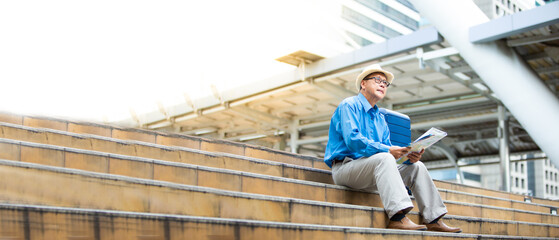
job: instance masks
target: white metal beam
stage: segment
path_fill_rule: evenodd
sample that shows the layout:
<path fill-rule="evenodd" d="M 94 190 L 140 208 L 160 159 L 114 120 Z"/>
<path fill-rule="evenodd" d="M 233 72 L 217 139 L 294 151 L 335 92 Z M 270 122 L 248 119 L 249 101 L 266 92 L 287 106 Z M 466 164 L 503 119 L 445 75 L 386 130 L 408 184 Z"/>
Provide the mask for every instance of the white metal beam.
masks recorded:
<path fill-rule="evenodd" d="M 214 127 L 208 127 L 206 128 L 202 128 L 186 131 L 182 132 L 183 134 L 192 135 L 201 135 L 216 132 L 218 131 L 218 129 Z"/>
<path fill-rule="evenodd" d="M 277 129 L 286 129 L 285 125 L 287 125 L 287 120 L 274 116 L 274 115 L 258 111 L 245 106 L 236 106 L 238 107 L 230 108 L 230 110 L 235 112 L 241 115 L 242 116 L 253 120 L 264 125 L 267 125 Z"/>
<path fill-rule="evenodd" d="M 320 104 L 336 104 L 336 105 L 340 102 L 339 99 L 328 99 L 330 100 L 320 101 L 321 102 L 316 101 L 308 103 L 303 104 L 299 103 L 293 106 L 285 107 L 281 108 L 277 108 L 271 111 L 272 114 L 277 115 L 290 111 L 296 111 L 302 109 L 306 109 L 310 108 L 315 109 Z"/>
<path fill-rule="evenodd" d="M 459 53 L 459 52 L 456 48 L 452 47 L 448 47 L 446 48 L 425 52 L 422 54 L 422 58 L 425 62 L 426 61 L 439 58 L 447 57 L 460 54 Z"/>
<path fill-rule="evenodd" d="M 436 26 L 438 30 L 452 46 L 459 50 L 463 59 L 468 63 L 522 125 L 538 145 L 548 156 L 555 165 L 559 165 L 559 149 L 556 145 L 557 135 L 549 133 L 559 133 L 559 100 L 555 95 L 513 49 L 509 48 L 505 43 L 500 41 L 488 42 L 481 44 L 473 44 L 468 38 L 472 27 L 489 22 L 488 18 L 473 1 L 465 0 L 448 1 L 444 0 L 410 0 L 421 14 Z M 542 26 L 534 26 L 546 22 L 538 17 L 547 17 L 555 22 L 559 21 L 558 11 L 559 7 L 559 1 L 531 10 L 521 12 L 519 16 L 529 15 L 540 20 L 527 26 L 538 28 Z M 524 13 L 550 9 L 549 13 L 535 15 Z M 532 105 L 535 101 L 538 105 L 537 109 Z"/>
<path fill-rule="evenodd" d="M 427 96 L 413 95 L 415 96 L 408 96 L 395 98 L 391 98 L 385 97 L 386 100 L 383 100 L 383 103 L 385 103 L 393 105 L 397 104 L 414 102 L 416 101 L 432 99 Z M 451 90 L 446 90 L 436 95 L 436 99 L 448 97 L 452 97 L 458 95 L 462 95 L 473 94 L 477 93 L 470 89 L 453 89 Z M 409 93 L 416 94 L 414 93 L 410 91 Z"/>
<path fill-rule="evenodd" d="M 475 123 L 487 121 L 492 121 L 497 120 L 498 117 L 496 113 L 487 113 L 485 114 L 481 114 L 472 116 L 468 116 L 457 118 L 442 119 L 438 120 L 412 123 L 411 126 L 412 129 L 426 129 L 432 127 L 441 127 L 458 125 L 462 124 Z"/>
<path fill-rule="evenodd" d="M 450 78 L 458 82 L 476 92 L 488 98 L 497 101 L 495 102 L 499 102 L 499 100 L 494 98 L 491 94 L 490 92 L 484 91 L 478 88 L 474 87 L 473 82 L 471 79 L 463 79 L 457 76 L 458 71 L 452 72 L 451 71 L 452 68 L 448 68 L 448 66 L 443 59 L 435 59 L 427 62 L 425 63 L 437 71 L 444 74 Z M 464 75 L 464 77 L 468 77 L 466 76 Z"/>
<path fill-rule="evenodd" d="M 427 74 L 435 72 L 433 69 L 429 68 L 423 68 L 425 69 L 420 69 L 409 71 L 408 71 L 401 73 L 395 73 L 395 77 L 399 79 L 410 77 L 414 77 L 418 75 Z"/>
<path fill-rule="evenodd" d="M 294 98 L 297 98 L 302 96 L 306 96 L 315 92 L 314 88 L 313 90 L 310 90 L 298 92 L 290 91 L 286 94 L 284 94 L 281 96 L 274 96 L 273 98 L 259 99 L 255 99 L 251 102 L 246 104 L 248 107 L 255 108 L 264 105 L 274 104 L 273 103 Z"/>
<path fill-rule="evenodd" d="M 528 37 L 515 39 L 511 39 L 507 40 L 507 45 L 510 47 L 514 47 L 532 44 L 535 43 L 543 42 L 547 41 L 551 41 L 559 39 L 559 33 L 552 33 L 554 34 L 547 35 L 543 35 Z"/>
<path fill-rule="evenodd" d="M 559 2 L 553 2 L 536 8 L 505 16 L 489 21 L 487 17 L 483 19 L 478 18 L 469 20 L 462 25 L 468 24 L 465 36 L 471 43 L 484 43 L 493 41 L 537 29 L 542 27 L 559 23 Z M 459 15 L 457 14 L 445 20 L 450 23 L 450 19 L 455 20 L 451 23 L 462 21 L 457 19 Z M 418 2 L 417 0 L 414 5 L 421 4 L 426 6 L 432 3 Z M 456 9 L 464 11 L 466 9 Z"/>
<path fill-rule="evenodd" d="M 435 110 L 433 109 L 452 108 L 460 108 L 460 106 L 469 105 L 473 105 L 483 103 L 490 101 L 486 98 L 482 97 L 477 97 L 475 98 L 465 99 L 461 100 L 449 101 L 451 102 L 438 103 L 430 104 L 422 106 L 406 108 L 398 109 L 397 111 L 404 114 L 408 114 L 416 112 L 426 111 Z"/>
<path fill-rule="evenodd" d="M 296 141 L 296 144 L 300 146 L 301 145 L 311 144 L 323 142 L 327 142 L 328 140 L 328 136 L 322 136 L 320 137 L 312 138 L 308 139 L 304 139 Z"/>
<path fill-rule="evenodd" d="M 349 90 L 345 88 L 327 81 L 323 81 L 321 82 L 315 82 L 317 83 L 312 82 L 311 85 L 316 88 L 333 96 L 334 97 L 338 98 L 338 100 L 342 100 L 348 97 L 356 95 L 358 93 Z"/>
<path fill-rule="evenodd" d="M 390 86 L 389 92 L 396 92 L 410 90 L 415 90 L 421 87 L 430 87 L 445 84 L 454 83 L 455 81 L 449 78 L 446 79 L 436 80 L 413 84 L 403 85 L 395 85 L 395 87 Z"/>
<path fill-rule="evenodd" d="M 499 126 L 498 129 L 500 162 L 501 184 L 501 188 L 500 190 L 509 192 L 511 190 L 510 175 L 511 177 L 510 168 L 510 155 L 509 144 L 508 121 L 506 115 L 506 110 L 504 106 L 500 105 L 498 107 L 498 122 Z"/>
<path fill-rule="evenodd" d="M 464 175 L 459 166 L 458 165 L 458 158 L 454 150 L 450 147 L 440 142 L 432 146 L 433 147 L 441 151 L 449 160 L 456 170 L 459 176 L 459 180 L 461 184 L 464 184 Z"/>
<path fill-rule="evenodd" d="M 298 131 L 299 124 L 299 120 L 295 119 L 296 120 L 292 120 L 289 127 L 290 131 L 290 140 L 289 144 L 292 153 L 298 153 L 299 147 L 298 143 L 299 139 L 299 129 Z"/>

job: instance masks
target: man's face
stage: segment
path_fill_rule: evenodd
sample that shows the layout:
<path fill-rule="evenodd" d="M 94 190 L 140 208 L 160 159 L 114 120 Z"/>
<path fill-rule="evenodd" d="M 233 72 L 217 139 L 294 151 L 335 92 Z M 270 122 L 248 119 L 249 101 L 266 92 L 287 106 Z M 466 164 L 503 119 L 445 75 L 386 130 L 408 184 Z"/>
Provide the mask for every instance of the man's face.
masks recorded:
<path fill-rule="evenodd" d="M 387 88 L 387 87 L 382 81 L 387 81 L 386 77 L 384 74 L 379 72 L 375 72 L 368 75 L 367 75 L 361 83 L 361 86 L 364 96 L 368 98 L 370 97 L 375 98 L 379 100 L 383 99 L 386 94 Z M 377 80 L 378 79 L 382 79 L 380 83 L 377 83 Z M 377 79 L 373 79 L 373 77 L 378 78 Z"/>

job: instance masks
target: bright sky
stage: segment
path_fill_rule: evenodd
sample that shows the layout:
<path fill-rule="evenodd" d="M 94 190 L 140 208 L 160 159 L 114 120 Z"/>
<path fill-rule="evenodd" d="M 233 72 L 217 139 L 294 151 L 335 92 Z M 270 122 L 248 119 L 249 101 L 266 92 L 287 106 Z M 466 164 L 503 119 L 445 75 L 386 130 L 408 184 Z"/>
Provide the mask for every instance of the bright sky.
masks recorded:
<path fill-rule="evenodd" d="M 328 42 L 328 38 L 322 33 L 331 13 L 322 0 L 256 0 L 142 1 L 102 0 L 98 1 L 60 0 L 36 1 L 0 1 L 0 79 L 2 90 L 0 97 L 0 110 L 14 113 L 53 116 L 100 121 L 105 120 L 119 120 L 130 116 L 130 108 L 139 113 L 157 110 L 157 101 L 169 106 L 184 101 L 184 92 L 194 99 L 211 93 L 210 83 L 216 84 L 220 90 L 236 87 L 292 69 L 289 65 L 272 60 L 300 49 L 309 51 Z"/>

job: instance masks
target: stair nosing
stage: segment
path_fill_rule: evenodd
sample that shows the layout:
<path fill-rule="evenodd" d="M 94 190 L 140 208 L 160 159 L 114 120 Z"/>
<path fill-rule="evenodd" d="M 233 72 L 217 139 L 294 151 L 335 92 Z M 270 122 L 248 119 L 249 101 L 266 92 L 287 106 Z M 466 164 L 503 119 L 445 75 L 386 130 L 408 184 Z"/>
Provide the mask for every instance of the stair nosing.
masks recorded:
<path fill-rule="evenodd" d="M 323 183 L 316 182 L 268 175 L 221 168 L 216 168 L 186 163 L 168 161 L 164 160 L 143 157 L 109 153 L 99 151 L 57 146 L 53 145 L 2 138 L 0 138 L 0 143 L 5 142 L 33 147 L 47 148 L 66 151 L 76 153 L 82 153 L 105 157 L 112 157 L 127 160 L 144 162 L 149 163 L 156 163 L 161 165 L 183 167 L 194 169 L 200 169 L 215 172 L 221 172 L 239 174 L 243 176 L 256 177 L 266 179 L 271 179 L 284 182 L 294 182 L 306 185 L 322 187 L 330 187 L 341 190 L 351 190 L 359 192 L 367 192 L 333 184 Z M 483 196 L 484 198 L 521 203 L 543 207 L 554 207 L 537 203 L 530 203 L 491 196 Z M 458 193 L 470 196 L 480 196 L 475 194 L 471 193 L 447 189 L 440 189 L 438 190 L 454 193 Z M 274 162 L 277 164 L 291 166 L 290 164 Z M 201 154 L 207 154 L 202 152 Z"/>
<path fill-rule="evenodd" d="M 104 157 L 114 158 L 126 160 L 170 166 L 183 167 L 191 169 L 199 169 L 207 171 L 229 173 L 238 175 L 278 181 L 290 183 L 294 183 L 318 187 L 326 187 L 339 190 L 347 190 L 351 191 L 369 193 L 365 191 L 349 188 L 333 184 L 323 183 L 282 177 L 241 171 L 221 168 L 216 168 L 186 163 L 168 161 L 157 159 L 134 156 L 119 154 L 109 153 L 98 151 L 58 146 L 10 139 L 0 138 L 0 143 L 8 143 L 17 144 L 21 146 L 34 147 L 66 151 L 74 153 L 81 153 Z M 548 214 L 554 216 L 553 214 L 514 209 L 512 208 L 506 208 L 480 204 L 466 203 L 449 200 L 444 200 L 446 202 L 463 205 L 463 204 L 484 206 L 490 208 L 494 208 L 511 209 L 515 211 L 522 211 L 530 213 L 535 213 Z M 482 196 L 485 198 L 517 203 L 521 203 L 539 207 L 554 208 L 553 206 L 546 205 L 535 203 L 530 203 L 501 198 L 490 196 Z M 462 194 L 470 196 L 479 196 L 474 194 L 470 193 L 446 189 L 441 189 L 445 191 Z M 277 164 L 290 166 L 290 164 L 276 162 Z M 159 181 L 157 180 L 150 179 L 153 181 Z M 109 173 L 101 173 L 105 175 Z"/>
<path fill-rule="evenodd" d="M 437 236 L 449 236 L 463 238 L 490 238 L 513 239 L 557 239 L 552 237 L 540 237 L 520 236 L 500 235 L 461 233 L 448 233 L 425 231 L 412 231 L 381 228 L 373 228 L 346 226 L 313 224 L 303 223 L 280 222 L 244 219 L 227 218 L 207 217 L 187 215 L 152 213 L 100 209 L 61 207 L 44 205 L 21 204 L 5 203 L 0 203 L 0 209 L 29 210 L 27 209 L 51 212 L 76 213 L 95 214 L 93 215 L 102 214 L 116 215 L 120 217 L 145 218 L 162 220 L 167 219 L 182 221 L 189 221 L 203 223 L 232 224 L 238 224 L 246 226 L 258 226 L 276 228 L 282 228 L 327 231 L 338 231 L 358 233 L 368 233 L 408 235 Z"/>
<path fill-rule="evenodd" d="M 102 152 L 98 151 L 74 148 L 64 147 L 53 145 L 38 143 L 2 138 L 0 138 L 0 143 L 5 143 L 16 144 L 21 146 L 41 148 L 65 151 L 73 153 L 88 154 L 103 157 L 109 157 L 126 160 L 137 161 L 147 163 L 154 163 L 167 166 L 185 167 L 191 169 L 198 169 L 215 172 L 220 172 L 236 174 L 244 176 L 255 177 L 259 178 L 276 180 L 284 182 L 293 182 L 312 186 L 323 187 L 328 186 L 335 187 L 339 189 L 349 189 L 344 187 L 336 185 L 296 179 L 282 177 L 242 171 L 222 168 L 218 168 L 186 163 L 169 161 L 157 159 L 135 156 Z M 275 163 L 279 165 L 283 163 Z"/>
<path fill-rule="evenodd" d="M 4 125 L 6 126 L 24 129 L 34 131 L 40 131 L 56 133 L 74 137 L 83 138 L 84 135 L 90 137 L 125 144 L 137 144 L 160 148 L 168 148 L 181 150 L 186 149 L 190 151 L 211 155 L 218 154 L 214 156 L 223 156 L 239 158 L 248 158 L 244 160 L 251 160 L 250 157 L 235 154 L 220 152 L 213 152 L 178 146 L 169 146 L 136 140 L 125 140 L 102 136 L 94 134 L 81 133 L 77 133 L 49 128 L 42 128 L 32 127 L 21 124 L 17 124 L 5 122 L 0 122 L 0 126 Z M 193 138 L 201 141 L 216 142 L 216 141 L 242 146 L 248 146 L 252 148 L 257 148 L 276 153 L 291 155 L 300 158 L 305 158 L 312 161 L 319 162 L 324 162 L 319 158 L 295 154 L 257 146 L 248 145 L 219 139 L 208 139 L 199 137 L 195 137 L 182 134 L 163 132 L 152 130 L 148 130 L 133 128 L 125 128 L 116 126 L 85 122 L 74 122 L 66 120 L 36 116 L 33 118 L 39 118 L 61 122 L 69 123 L 88 126 L 88 125 L 112 129 L 116 129 L 126 131 L 131 131 L 154 135 L 169 136 L 173 136 L 181 138 Z M 441 182 L 472 188 L 506 194 L 515 194 L 499 190 L 490 189 L 441 180 L 436 180 Z M 289 165 L 293 165 L 297 168 L 304 169 L 321 170 L 326 172 L 330 171 L 317 168 L 301 166 L 300 165 L 284 163 L 265 159 L 251 158 L 257 162 L 264 162 L 277 163 Z M 530 197 L 547 201 L 552 201 L 554 200 L 531 196 Z M 548 207 L 559 208 L 551 205 L 542 205 Z"/>
<path fill-rule="evenodd" d="M 72 137 L 82 138 L 83 139 L 87 137 L 90 138 L 108 141 L 128 145 L 135 144 L 163 149 L 166 150 L 175 150 L 191 152 L 216 157 L 229 157 L 260 163 L 265 163 L 277 166 L 286 166 L 298 169 L 304 169 L 327 174 L 331 174 L 331 171 L 318 168 L 304 166 L 251 157 L 229 153 L 221 152 L 214 152 L 191 148 L 180 146 L 170 146 L 147 142 L 136 140 L 125 140 L 102 136 L 94 134 L 78 133 L 48 128 L 40 128 L 5 122 L 0 122 L 0 126 L 4 126 L 22 129 L 37 132 L 43 132 L 60 134 Z M 509 201 L 517 203 L 527 203 L 542 207 L 555 208 L 559 208 L 559 206 L 547 205 L 539 203 L 527 202 L 490 196 L 484 196 L 484 197 L 493 199 Z M 473 186 L 452 182 L 437 180 L 438 181 L 464 187 L 507 194 L 515 194 L 513 193 L 490 189 Z M 155 135 L 168 136 L 172 135 L 183 138 L 192 137 L 174 133 L 156 132 Z M 111 128 L 115 128 L 121 130 L 130 130 L 139 131 L 152 134 L 151 130 L 149 131 L 140 129 L 128 128 L 120 128 L 113 126 L 108 126 Z M 77 124 L 94 125 L 105 127 L 103 125 L 92 123 L 76 123 L 63 120 L 65 122 Z M 461 194 L 473 195 L 472 193 L 441 188 L 446 191 L 453 191 L 463 193 Z M 529 196 L 532 198 L 548 201 L 553 201 L 552 199 L 538 198 L 539 197 Z M 307 159 L 322 163 L 317 157 L 312 159 Z M 311 156 L 297 155 L 293 155 L 298 158 Z M 210 141 L 210 139 L 195 137 L 197 139 Z M 82 149 L 85 151 L 94 151 L 92 150 L 88 150 Z M 51 119 L 57 121 L 59 120 L 53 119 Z"/>
<path fill-rule="evenodd" d="M 51 166 L 39 164 L 8 160 L 0 159 L 0 165 L 6 165 L 15 167 L 34 168 L 32 169 L 44 170 L 67 174 L 80 175 L 104 179 L 122 181 L 147 185 L 155 185 L 157 186 L 174 188 L 184 190 L 189 190 L 198 192 L 218 194 L 236 197 L 240 196 L 252 199 L 265 200 L 275 200 L 283 202 L 293 202 L 307 204 L 316 202 L 318 205 L 331 206 L 339 206 L 345 208 L 355 208 L 363 210 L 378 209 L 382 209 L 378 207 L 354 205 L 339 203 L 335 203 L 309 200 L 276 196 L 234 191 L 200 186 L 196 186 L 169 182 L 165 181 L 140 178 L 104 173 L 94 172 L 77 169 L 70 169 L 62 167 Z"/>
<path fill-rule="evenodd" d="M 156 180 L 150 180 L 142 178 L 138 178 L 104 173 L 93 172 L 77 169 L 70 169 L 62 167 L 51 166 L 39 164 L 0 159 L 0 165 L 51 171 L 60 173 L 105 179 L 119 181 L 148 185 L 178 189 L 183 190 L 220 195 L 231 197 L 243 197 L 249 199 L 303 204 L 313 206 L 330 207 L 370 211 L 368 210 L 384 212 L 384 208 L 378 207 L 357 205 L 341 203 L 336 203 L 321 201 L 284 197 L 242 192 L 199 186 L 195 186 Z M 525 222 L 512 220 L 493 219 L 477 217 L 472 217 L 447 214 L 445 218 L 454 218 L 475 221 L 484 221 L 489 220 L 493 222 L 510 223 L 518 223 L 530 225 L 538 225 L 559 227 L 559 225 L 548 223 Z M 532 214 L 558 216 L 549 214 L 533 212 L 527 212 Z M 504 208 L 504 210 L 513 211 L 522 211 L 514 209 Z M 458 203 L 461 205 L 473 205 L 471 204 Z"/>
<path fill-rule="evenodd" d="M 213 139 L 197 137 L 181 134 L 157 131 L 155 130 L 148 130 L 133 128 L 121 128 L 123 127 L 105 125 L 93 123 L 81 122 L 73 122 L 65 120 L 51 119 L 47 118 L 47 119 L 57 121 L 63 121 L 63 122 L 81 125 L 91 125 L 99 127 L 107 127 L 111 129 L 115 129 L 125 131 L 130 131 L 143 133 L 152 135 L 177 137 L 185 139 L 189 139 L 190 138 L 202 141 L 211 142 L 222 142 L 226 144 L 242 146 L 247 146 L 251 148 L 258 149 L 284 155 L 289 155 L 295 157 L 318 162 L 323 162 L 321 158 L 311 156 L 307 156 L 264 147 L 234 142 L 221 139 Z M 78 137 L 83 136 L 93 137 L 105 140 L 129 142 L 133 143 L 152 144 L 159 146 L 166 146 L 138 140 L 126 140 L 87 133 L 78 133 L 67 131 L 43 127 L 33 127 L 24 125 L 5 122 L 0 122 L 0 126 L 6 126 L 19 128 L 34 131 L 41 131 L 61 134 Z"/>
<path fill-rule="evenodd" d="M 102 136 L 94 134 L 81 133 L 77 133 L 49 128 L 40 128 L 5 122 L 0 122 L 0 126 L 5 126 L 23 129 L 37 132 L 39 131 L 55 133 L 74 137 L 85 138 L 82 136 L 124 144 L 136 144 L 165 149 L 169 149 L 184 150 L 204 154 L 216 156 L 222 156 L 238 158 L 249 160 L 253 160 L 256 162 L 264 162 L 274 164 L 283 164 L 301 169 L 308 169 L 321 171 L 325 173 L 330 173 L 330 171 L 318 168 L 308 167 L 295 164 L 284 163 L 270 160 L 249 157 L 230 153 L 220 152 L 214 152 L 180 146 L 170 146 L 136 140 L 126 140 Z M 209 139 L 174 133 L 162 132 L 154 130 L 147 130 L 132 128 L 125 128 L 114 126 L 85 122 L 74 122 L 52 118 L 45 118 L 50 120 L 59 121 L 76 124 L 91 125 L 101 127 L 107 127 L 112 129 L 127 130 L 149 134 L 165 136 L 175 136 L 181 138 L 193 138 L 198 139 L 201 141 L 220 141 L 243 146 L 243 144 L 217 139 Z M 266 148 L 265 150 L 274 152 L 275 153 L 287 154 L 299 158 L 306 158 L 314 162 L 323 163 L 322 159 L 314 157 L 295 154 Z M 509 192 L 473 186 L 452 182 L 441 180 L 436 180 L 438 181 L 455 185 L 506 194 L 515 194 Z M 548 201 L 553 200 L 531 196 L 533 198 Z M 545 206 L 554 207 L 550 205 L 543 205 Z M 258 147 L 256 146 L 250 145 L 250 147 Z"/>

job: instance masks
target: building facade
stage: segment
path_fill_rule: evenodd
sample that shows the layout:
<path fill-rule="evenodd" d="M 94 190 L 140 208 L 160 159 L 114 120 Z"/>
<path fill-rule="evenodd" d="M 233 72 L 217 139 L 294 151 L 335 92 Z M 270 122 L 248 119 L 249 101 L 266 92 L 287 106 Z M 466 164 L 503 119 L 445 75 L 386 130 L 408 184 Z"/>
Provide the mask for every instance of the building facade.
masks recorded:
<path fill-rule="evenodd" d="M 510 184 L 510 192 L 519 194 L 557 200 L 559 197 L 559 169 L 544 156 L 536 156 L 532 153 L 525 157 L 528 159 L 540 159 L 538 160 L 517 160 L 512 162 L 510 166 L 511 175 Z M 471 186 L 475 186 L 498 190 L 501 188 L 501 181 L 500 168 L 499 164 L 485 164 L 478 162 L 484 165 L 478 165 L 463 167 L 461 169 L 463 173 L 464 177 L 463 183 Z M 431 175 L 434 179 L 449 181 L 454 182 L 459 182 L 459 178 L 457 172 L 454 168 L 448 169 L 439 169 L 430 171 Z M 434 164 L 427 164 L 428 167 Z M 494 162 L 499 159 L 493 159 Z"/>
<path fill-rule="evenodd" d="M 523 0 L 473 0 L 476 4 L 490 19 L 494 19 L 502 16 L 514 14 L 514 13 L 533 8 L 539 5 L 543 5 L 545 1 L 537 1 L 533 0 L 531 1 Z"/>
<path fill-rule="evenodd" d="M 554 199 L 559 199 L 559 180 L 558 174 L 559 170 L 551 163 L 549 159 L 533 161 L 527 163 L 528 179 L 528 191 L 536 196 L 545 198 Z"/>
<path fill-rule="evenodd" d="M 531 153 L 523 157 L 525 159 L 541 159 L 541 160 L 515 161 L 511 162 L 510 169 L 510 192 L 551 199 L 559 199 L 559 187 L 558 174 L 559 170 L 545 156 L 535 156 Z M 502 182 L 500 173 L 499 158 L 494 159 L 488 159 L 468 160 L 468 164 L 474 165 L 461 168 L 464 178 L 462 182 L 468 185 L 488 188 L 496 190 L 500 190 Z M 549 1 L 533 0 L 473 0 L 489 19 L 493 19 L 530 9 L 543 5 Z M 441 169 L 433 170 L 429 171 L 434 179 L 444 180 L 456 182 L 460 181 L 455 168 Z M 497 164 L 488 164 L 488 162 L 497 162 Z M 436 164 L 432 163 L 431 165 L 436 168 Z"/>
<path fill-rule="evenodd" d="M 371 44 L 382 42 L 390 38 L 411 33 L 419 28 L 420 18 L 419 14 L 408 1 L 404 0 L 344 0 L 339 2 L 340 6 L 340 19 L 339 25 L 349 44 L 357 48 Z"/>

